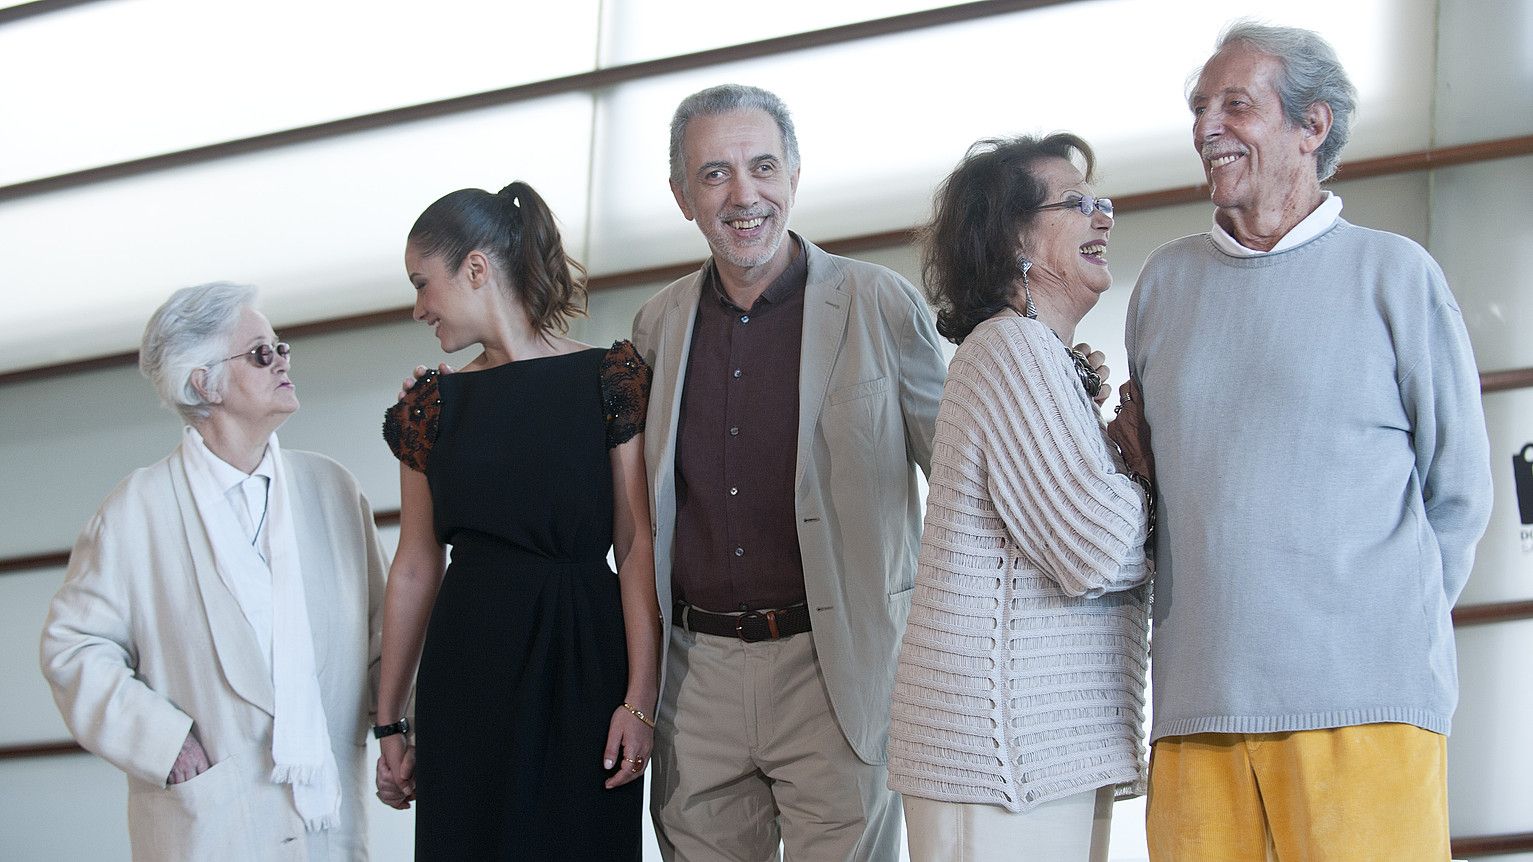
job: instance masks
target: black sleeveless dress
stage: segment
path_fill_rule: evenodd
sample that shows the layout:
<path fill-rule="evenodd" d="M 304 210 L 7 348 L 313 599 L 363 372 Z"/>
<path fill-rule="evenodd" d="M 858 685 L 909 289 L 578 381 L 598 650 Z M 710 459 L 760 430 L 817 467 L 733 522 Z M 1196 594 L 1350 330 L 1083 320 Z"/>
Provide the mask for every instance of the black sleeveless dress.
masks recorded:
<path fill-rule="evenodd" d="M 452 860 L 640 860 L 642 780 L 606 791 L 602 758 L 612 712 L 622 703 L 628 677 L 619 581 L 605 559 L 612 544 L 613 486 L 608 450 L 642 431 L 650 370 L 625 340 L 612 347 L 515 362 L 484 370 L 423 378 L 386 416 L 385 437 L 400 460 L 426 474 L 431 490 L 437 538 L 451 547 L 450 562 L 430 617 L 418 675 L 416 703 L 416 858 Z"/>

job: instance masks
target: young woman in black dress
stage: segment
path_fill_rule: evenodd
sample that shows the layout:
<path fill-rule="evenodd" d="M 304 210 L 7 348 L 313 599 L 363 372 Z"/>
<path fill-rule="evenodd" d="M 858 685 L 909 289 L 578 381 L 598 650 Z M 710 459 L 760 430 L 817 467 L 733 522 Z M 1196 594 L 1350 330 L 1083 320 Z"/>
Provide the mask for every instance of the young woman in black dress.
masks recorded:
<path fill-rule="evenodd" d="M 639 860 L 642 780 L 653 741 L 652 719 L 657 697 L 659 637 L 642 438 L 649 370 L 627 340 L 603 350 L 564 337 L 569 317 L 584 312 L 583 269 L 565 254 L 552 214 L 531 186 L 516 181 L 495 195 L 475 188 L 450 193 L 427 208 L 410 231 L 404 260 L 416 294 L 414 317 L 432 327 L 446 353 L 477 345 L 483 352 L 453 375 L 425 374 L 386 415 L 385 437 L 401 463 L 401 533 L 386 592 L 378 718 L 382 749 L 378 771 L 380 799 L 399 808 L 417 798 L 416 858 Z M 412 678 L 417 685 L 413 726 L 389 725 L 404 717 Z M 618 573 L 606 562 L 612 548 Z"/>

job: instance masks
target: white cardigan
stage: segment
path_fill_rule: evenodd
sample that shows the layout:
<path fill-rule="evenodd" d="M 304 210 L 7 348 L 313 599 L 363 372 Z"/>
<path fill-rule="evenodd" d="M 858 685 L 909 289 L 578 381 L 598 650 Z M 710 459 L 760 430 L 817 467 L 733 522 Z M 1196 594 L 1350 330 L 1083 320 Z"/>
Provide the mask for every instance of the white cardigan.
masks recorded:
<path fill-rule="evenodd" d="M 1145 494 L 1124 472 L 1060 340 L 1040 321 L 1001 315 L 979 325 L 961 345 L 949 368 L 937 423 L 930 487 L 911 612 L 900 654 L 892 710 L 888 785 L 903 794 L 940 801 L 993 804 L 1018 812 L 1084 790 L 1115 784 L 1123 796 L 1142 789 L 1147 620 L 1146 512 Z"/>
<path fill-rule="evenodd" d="M 323 455 L 284 449 L 323 704 L 342 783 L 342 827 L 306 835 L 288 786 L 270 782 L 273 691 L 270 671 L 245 618 L 215 569 L 206 528 L 197 513 L 178 451 L 130 475 L 111 493 L 75 543 L 66 579 L 51 605 L 40 643 L 42 668 L 66 723 L 80 743 L 127 773 L 129 829 L 134 860 L 179 859 L 366 860 L 362 789 L 366 782 L 365 735 L 370 724 L 379 653 L 385 561 L 368 504 L 351 473 Z M 213 767 L 189 781 L 166 787 L 167 776 L 192 726 Z"/>

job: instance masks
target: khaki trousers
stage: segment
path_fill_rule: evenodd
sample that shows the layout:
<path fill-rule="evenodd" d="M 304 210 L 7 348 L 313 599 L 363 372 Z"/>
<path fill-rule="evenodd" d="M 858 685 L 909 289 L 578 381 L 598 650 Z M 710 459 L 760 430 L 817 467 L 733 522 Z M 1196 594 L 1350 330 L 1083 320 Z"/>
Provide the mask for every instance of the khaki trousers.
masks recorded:
<path fill-rule="evenodd" d="M 887 765 L 870 765 L 858 758 L 845 739 L 833 713 L 810 633 L 755 644 L 671 627 L 666 683 L 655 737 L 651 807 L 662 857 L 681 862 L 772 862 L 779 859 L 780 844 L 789 862 L 884 862 L 898 858 L 900 808 L 897 795 L 887 789 Z"/>
<path fill-rule="evenodd" d="M 1264 862 L 1444 862 L 1449 859 L 1445 737 L 1411 725 L 1390 723 L 1282 733 L 1246 734 L 1202 734 L 1162 738 L 1153 746 L 1147 812 L 1147 835 L 1151 862 Z"/>
<path fill-rule="evenodd" d="M 1116 793 L 1111 785 L 1047 802 L 1019 814 L 997 805 L 947 802 L 904 796 L 910 862 L 1107 862 L 1112 811 Z"/>

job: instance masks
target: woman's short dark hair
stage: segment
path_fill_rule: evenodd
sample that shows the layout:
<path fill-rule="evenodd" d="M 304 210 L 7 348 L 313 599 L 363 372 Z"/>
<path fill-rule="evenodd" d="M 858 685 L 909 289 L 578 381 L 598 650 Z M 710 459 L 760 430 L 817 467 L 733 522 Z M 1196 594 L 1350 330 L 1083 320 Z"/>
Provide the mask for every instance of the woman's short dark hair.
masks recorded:
<path fill-rule="evenodd" d="M 1014 279 L 1019 275 L 1017 238 L 1033 221 L 1049 190 L 1032 169 L 1042 158 L 1059 157 L 1083 165 L 1084 176 L 1089 182 L 1094 174 L 1095 156 L 1086 141 L 1073 134 L 1059 132 L 1044 137 L 1022 136 L 978 140 L 935 192 L 933 219 L 920 229 L 923 280 L 928 298 L 937 309 L 937 330 L 943 337 L 960 344 L 978 324 L 1007 306 L 1012 298 Z"/>
<path fill-rule="evenodd" d="M 450 272 L 456 273 L 469 253 L 479 249 L 511 280 L 513 290 L 518 292 L 535 328 L 541 333 L 552 331 L 567 332 L 569 319 L 586 313 L 585 267 L 565 253 L 555 218 L 541 196 L 527 183 L 515 180 L 496 194 L 473 188 L 450 192 L 427 207 L 412 227 L 407 238 L 422 256 L 440 256 Z"/>

